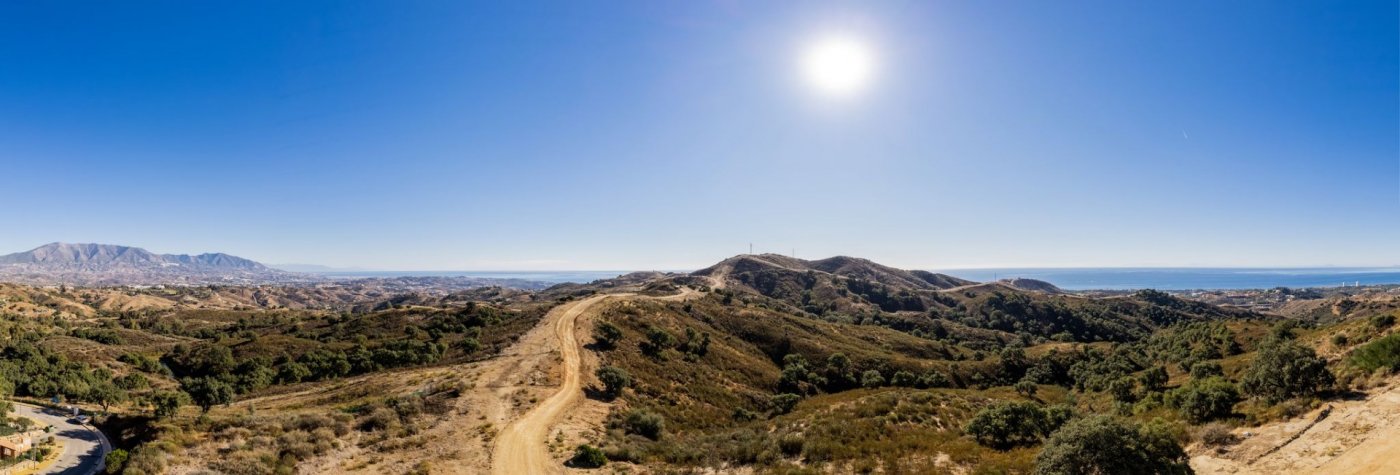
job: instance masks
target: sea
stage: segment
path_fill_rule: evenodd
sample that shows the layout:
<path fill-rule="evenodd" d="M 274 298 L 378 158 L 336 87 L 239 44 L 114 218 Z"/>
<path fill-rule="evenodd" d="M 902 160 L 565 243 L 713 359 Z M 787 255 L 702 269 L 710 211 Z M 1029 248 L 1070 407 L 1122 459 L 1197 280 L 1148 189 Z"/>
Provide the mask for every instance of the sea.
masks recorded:
<path fill-rule="evenodd" d="M 1376 268 L 1356 268 L 1327 267 L 1323 268 L 1034 268 L 1012 269 L 958 269 L 935 271 L 978 282 L 1012 278 L 1027 278 L 1046 281 L 1066 290 L 1128 290 L 1149 288 L 1163 290 L 1265 289 L 1279 287 L 1292 288 L 1400 284 L 1400 267 Z"/>

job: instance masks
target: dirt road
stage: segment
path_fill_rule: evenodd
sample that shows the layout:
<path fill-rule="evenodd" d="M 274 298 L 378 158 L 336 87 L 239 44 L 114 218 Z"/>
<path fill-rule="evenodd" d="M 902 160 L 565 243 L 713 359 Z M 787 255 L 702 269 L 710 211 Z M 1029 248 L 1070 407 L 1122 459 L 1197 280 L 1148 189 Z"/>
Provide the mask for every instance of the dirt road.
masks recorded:
<path fill-rule="evenodd" d="M 492 473 L 497 475 L 548 474 L 562 473 L 564 468 L 549 455 L 546 443 L 551 429 L 560 418 L 583 397 L 580 349 L 583 343 L 574 336 L 579 317 L 596 304 L 608 299 L 649 298 L 659 300 L 684 300 L 700 293 L 690 288 L 682 288 L 679 294 L 663 297 L 643 297 L 625 293 L 599 295 L 556 307 L 545 320 L 547 325 L 552 325 L 553 335 L 557 342 L 562 362 L 560 386 L 556 392 L 506 427 L 496 438 L 492 460 Z"/>
<path fill-rule="evenodd" d="M 1220 452 L 1196 449 L 1190 463 L 1198 474 L 1266 474 L 1295 473 L 1350 475 L 1400 473 L 1400 418 L 1400 380 L 1392 380 L 1388 386 L 1376 389 L 1364 399 L 1332 401 L 1326 404 L 1332 407 L 1330 415 L 1314 423 L 1321 408 L 1299 417 L 1258 427 L 1235 429 L 1235 433 L 1243 437 L 1243 441 Z"/>
<path fill-rule="evenodd" d="M 558 307 L 554 311 L 562 311 L 562 315 L 552 320 L 553 332 L 559 344 L 563 367 L 561 384 L 558 391 L 503 430 L 497 438 L 493 454 L 492 473 L 500 475 L 560 473 L 561 469 L 550 457 L 545 444 L 551 425 L 583 395 L 580 368 L 579 343 L 573 334 L 578 317 L 595 304 L 609 298 L 615 298 L 621 295 L 599 295 Z"/>

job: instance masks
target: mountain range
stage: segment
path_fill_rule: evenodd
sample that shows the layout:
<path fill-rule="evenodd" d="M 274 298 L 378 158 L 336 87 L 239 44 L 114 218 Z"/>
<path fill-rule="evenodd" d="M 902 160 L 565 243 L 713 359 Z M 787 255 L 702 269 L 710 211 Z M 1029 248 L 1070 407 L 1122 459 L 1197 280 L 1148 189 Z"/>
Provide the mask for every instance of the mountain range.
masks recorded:
<path fill-rule="evenodd" d="M 211 284 L 235 284 L 286 283 L 311 280 L 309 276 L 274 269 L 252 260 L 222 253 L 184 254 L 157 254 L 142 248 L 118 245 L 83 243 L 62 243 L 54 242 L 27 251 L 0 256 L 0 278 L 7 281 L 42 285 L 65 284 L 92 286 L 96 285 Z"/>

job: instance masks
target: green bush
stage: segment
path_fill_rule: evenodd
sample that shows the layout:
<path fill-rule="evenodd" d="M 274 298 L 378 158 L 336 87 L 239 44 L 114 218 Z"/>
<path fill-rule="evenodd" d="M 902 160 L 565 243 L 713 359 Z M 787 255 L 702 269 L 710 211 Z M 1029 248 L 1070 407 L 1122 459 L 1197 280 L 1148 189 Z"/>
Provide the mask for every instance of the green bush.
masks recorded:
<path fill-rule="evenodd" d="M 1071 421 L 1050 436 L 1036 459 L 1035 475 L 1119 474 L 1192 474 L 1186 454 L 1170 431 L 1157 424 L 1141 426 L 1109 416 L 1100 415 Z"/>
<path fill-rule="evenodd" d="M 129 454 L 126 450 L 118 448 L 113 450 L 106 455 L 104 459 L 105 465 L 105 473 L 112 474 L 122 473 L 121 472 L 129 458 Z"/>
<path fill-rule="evenodd" d="M 1038 390 L 1038 386 L 1033 382 L 1027 379 L 1023 379 L 1015 384 L 1013 388 L 1017 392 L 1029 398 L 1033 398 Z"/>
<path fill-rule="evenodd" d="M 979 444 L 999 449 L 1007 449 L 1017 446 L 1034 445 L 1046 434 L 1048 425 L 1046 414 L 1038 405 L 1028 402 L 1000 402 L 978 412 L 964 427 L 964 432 L 974 437 Z"/>
<path fill-rule="evenodd" d="M 597 344 L 604 349 L 610 349 L 615 348 L 617 344 L 623 337 L 621 329 L 611 323 L 600 321 L 595 327 L 594 332 Z"/>
<path fill-rule="evenodd" d="M 1392 371 L 1400 370 L 1400 334 L 1392 334 L 1357 348 L 1350 357 L 1351 364 L 1369 373 L 1382 368 Z"/>
<path fill-rule="evenodd" d="M 1171 391 L 1167 398 L 1168 404 L 1178 409 L 1183 418 L 1194 424 L 1200 423 L 1229 416 L 1233 411 L 1233 407 L 1239 400 L 1239 393 L 1234 384 L 1223 378 L 1217 376 L 1204 379 L 1192 380 L 1189 384 Z"/>
<path fill-rule="evenodd" d="M 1204 379 L 1213 376 L 1222 376 L 1224 375 L 1222 366 L 1218 362 L 1212 361 L 1197 362 L 1190 366 L 1190 374 L 1193 379 Z"/>
<path fill-rule="evenodd" d="M 877 388 L 885 385 L 885 379 L 877 370 L 867 370 L 862 374 L 861 381 L 862 386 L 866 388 Z"/>
<path fill-rule="evenodd" d="M 1145 391 L 1154 392 L 1163 390 L 1169 378 L 1169 376 L 1164 366 L 1155 366 L 1144 371 L 1141 375 L 1139 379 Z"/>
<path fill-rule="evenodd" d="M 608 459 L 602 450 L 586 444 L 582 444 L 577 447 L 575 452 L 569 463 L 571 466 L 581 468 L 598 468 L 606 465 Z"/>
<path fill-rule="evenodd" d="M 604 393 L 609 397 L 615 398 L 620 395 L 625 388 L 631 385 L 632 379 L 629 373 L 623 369 L 618 367 L 609 365 L 599 368 L 595 374 L 604 386 Z"/>
<path fill-rule="evenodd" d="M 640 435 L 653 440 L 659 440 L 664 432 L 664 420 L 661 416 L 646 410 L 633 410 L 625 417 L 623 425 L 626 433 Z"/>
<path fill-rule="evenodd" d="M 1261 344 L 1255 359 L 1245 372 L 1242 379 L 1242 388 L 1245 393 L 1272 403 L 1295 397 L 1313 395 L 1330 387 L 1334 381 L 1332 373 L 1327 369 L 1325 360 L 1317 356 L 1311 348 L 1304 347 L 1292 341 L 1284 332 L 1285 337 L 1271 337 Z"/>

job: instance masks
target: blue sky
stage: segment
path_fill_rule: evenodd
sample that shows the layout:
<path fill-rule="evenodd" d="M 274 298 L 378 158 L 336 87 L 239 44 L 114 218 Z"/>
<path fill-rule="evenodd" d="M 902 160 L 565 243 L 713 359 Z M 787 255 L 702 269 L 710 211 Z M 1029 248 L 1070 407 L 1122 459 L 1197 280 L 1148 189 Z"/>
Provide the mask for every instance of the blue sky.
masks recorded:
<path fill-rule="evenodd" d="M 0 201 L 9 205 L 0 252 L 25 250 L 50 241 L 122 243 L 162 252 L 224 251 L 268 262 L 399 269 L 682 269 L 703 266 L 749 248 L 813 258 L 846 253 L 908 268 L 1095 266 L 1284 266 L 1400 264 L 1400 49 L 1397 2 L 720 2 L 5 2 L 0 9 Z M 797 73 L 803 47 L 833 31 L 860 38 L 878 58 L 873 81 L 859 95 L 838 100 L 815 93 Z"/>

